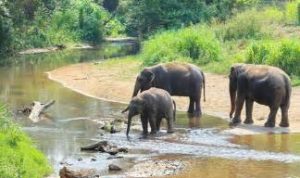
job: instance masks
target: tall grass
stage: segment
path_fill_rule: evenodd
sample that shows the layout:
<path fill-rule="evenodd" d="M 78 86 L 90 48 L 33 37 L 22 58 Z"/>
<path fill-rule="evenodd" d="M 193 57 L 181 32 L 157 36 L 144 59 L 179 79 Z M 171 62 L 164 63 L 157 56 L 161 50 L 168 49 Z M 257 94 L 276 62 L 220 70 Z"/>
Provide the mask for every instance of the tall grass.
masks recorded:
<path fill-rule="evenodd" d="M 289 24 L 293 24 L 300 25 L 300 0 L 294 0 L 296 1 L 292 1 L 288 3 L 287 3 L 285 8 L 286 8 L 285 14 L 286 18 L 286 22 Z"/>
<path fill-rule="evenodd" d="M 278 42 L 276 41 L 262 41 L 256 42 L 249 46 L 249 47 L 246 53 L 246 63 L 265 64 L 277 66 L 281 68 L 286 71 L 289 75 L 293 75 L 300 76 L 300 41 L 298 40 L 289 39 L 285 39 Z"/>
<path fill-rule="evenodd" d="M 220 47 L 219 43 L 214 34 L 210 28 L 206 26 L 195 26 L 191 27 L 178 30 L 174 30 L 168 31 L 155 35 L 149 40 L 144 43 L 141 55 L 144 65 L 151 65 L 156 64 L 161 62 L 178 61 L 183 61 L 192 62 L 198 64 L 205 64 L 214 61 L 218 61 L 220 58 Z"/>
<path fill-rule="evenodd" d="M 8 111 L 4 105 L 0 103 L 0 166 L 0 178 L 15 178 L 19 177 L 30 178 L 37 178 L 42 177 L 50 173 L 51 169 L 44 155 L 34 147 L 30 139 L 11 121 L 11 117 Z"/>

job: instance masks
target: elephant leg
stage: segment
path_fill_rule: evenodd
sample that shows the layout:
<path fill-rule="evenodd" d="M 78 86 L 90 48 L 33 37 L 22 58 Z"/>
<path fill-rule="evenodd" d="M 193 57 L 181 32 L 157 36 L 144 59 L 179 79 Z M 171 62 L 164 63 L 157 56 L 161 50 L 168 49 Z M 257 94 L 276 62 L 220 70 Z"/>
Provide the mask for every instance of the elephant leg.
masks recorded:
<path fill-rule="evenodd" d="M 158 118 L 156 122 L 156 127 L 157 131 L 160 131 L 160 126 L 162 119 L 163 118 Z"/>
<path fill-rule="evenodd" d="M 190 99 L 188 111 L 188 113 L 193 113 L 194 111 L 194 101 L 193 97 L 189 96 L 191 97 L 189 97 Z"/>
<path fill-rule="evenodd" d="M 235 102 L 236 107 L 235 110 L 235 115 L 234 117 L 229 124 L 229 126 L 235 126 L 239 124 L 240 124 L 241 120 L 240 115 L 241 117 L 241 113 L 245 99 L 245 95 L 241 93 L 238 92 L 236 101 Z"/>
<path fill-rule="evenodd" d="M 275 127 L 275 120 L 277 112 L 279 108 L 279 106 L 271 106 L 270 109 L 270 111 L 267 122 L 263 125 L 266 127 Z"/>
<path fill-rule="evenodd" d="M 167 121 L 167 133 L 173 133 L 174 132 L 173 127 L 174 119 L 173 110 L 169 112 L 167 118 L 166 117 Z"/>
<path fill-rule="evenodd" d="M 288 116 L 288 109 L 289 107 L 285 105 L 283 106 L 281 106 L 281 108 L 282 118 L 280 123 L 279 126 L 284 127 L 289 127 Z"/>
<path fill-rule="evenodd" d="M 246 99 L 246 118 L 244 122 L 246 124 L 253 124 L 252 114 L 253 110 L 253 102 L 254 104 L 253 100 L 249 99 Z"/>
<path fill-rule="evenodd" d="M 196 98 L 198 99 L 195 99 L 196 106 L 195 115 L 197 117 L 201 117 L 202 114 L 200 102 L 200 97 Z"/>
<path fill-rule="evenodd" d="M 149 121 L 151 129 L 151 134 L 156 134 L 157 131 L 156 126 L 157 122 L 156 121 L 157 118 L 156 117 L 152 115 L 149 119 Z"/>
<path fill-rule="evenodd" d="M 143 130 L 143 134 L 145 137 L 148 133 L 148 118 L 146 116 L 142 116 L 144 117 L 141 117 L 141 119 Z"/>

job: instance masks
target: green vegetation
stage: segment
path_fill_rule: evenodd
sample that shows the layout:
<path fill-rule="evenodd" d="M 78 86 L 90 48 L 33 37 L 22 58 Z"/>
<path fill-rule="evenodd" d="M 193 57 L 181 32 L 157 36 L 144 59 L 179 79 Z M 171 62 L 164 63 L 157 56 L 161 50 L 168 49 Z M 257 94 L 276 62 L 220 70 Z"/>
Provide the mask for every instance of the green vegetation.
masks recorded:
<path fill-rule="evenodd" d="M 100 43 L 105 35 L 109 35 L 116 36 L 124 31 L 123 25 L 111 14 L 114 9 L 113 9 L 112 5 L 105 3 L 107 1 L 79 0 L 65 0 L 61 1 L 57 0 L 45 0 L 41 1 L 35 0 L 21 0 L 11 1 L 5 0 L 0 2 L 0 54 L 4 55 L 8 53 L 20 50 L 26 48 L 42 47 L 52 45 L 75 43 L 83 42 L 92 43 Z"/>
<path fill-rule="evenodd" d="M 238 13 L 224 23 L 217 21 L 210 23 L 204 23 L 189 27 L 176 30 L 171 30 L 156 34 L 150 37 L 149 40 L 145 41 L 141 52 L 141 57 L 143 61 L 143 65 L 147 66 L 163 62 L 174 61 L 178 61 L 191 62 L 199 65 L 205 70 L 217 73 L 227 73 L 230 66 L 234 63 L 245 63 L 266 64 L 276 66 L 281 68 L 289 74 L 293 80 L 293 85 L 299 85 L 300 67 L 300 27 L 294 20 L 292 24 L 291 19 L 298 19 L 297 13 L 290 9 L 297 10 L 296 1 L 288 3 L 282 8 L 274 6 L 268 6 L 257 8 L 253 7 Z"/>
<path fill-rule="evenodd" d="M 2 104 L 0 104 L 0 157 L 0 178 L 30 177 L 35 178 L 42 177 L 50 173 L 51 169 L 46 159 L 43 154 L 36 149 L 30 139 L 11 121 L 11 117 L 8 113 L 6 107 Z"/>
<path fill-rule="evenodd" d="M 218 61 L 220 53 L 220 46 L 216 38 L 211 29 L 205 26 L 196 26 L 174 31 L 167 31 L 156 35 L 144 43 L 144 47 L 142 51 L 143 65 L 151 65 L 156 64 L 161 62 L 165 62 L 177 60 L 181 60 L 191 62 L 198 64 L 206 64 L 212 61 Z"/>

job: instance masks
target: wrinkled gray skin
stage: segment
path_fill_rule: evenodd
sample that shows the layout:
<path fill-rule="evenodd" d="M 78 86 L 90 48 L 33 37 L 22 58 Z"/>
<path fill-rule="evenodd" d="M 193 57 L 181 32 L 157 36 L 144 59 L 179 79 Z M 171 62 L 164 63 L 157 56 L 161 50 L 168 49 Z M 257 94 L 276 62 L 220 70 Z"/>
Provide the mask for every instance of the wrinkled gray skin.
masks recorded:
<path fill-rule="evenodd" d="M 268 106 L 270 108 L 270 112 L 267 121 L 264 125 L 266 127 L 274 127 L 276 115 L 279 108 L 281 109 L 282 117 L 281 121 L 279 125 L 282 127 L 289 127 L 288 116 L 288 111 L 290 104 L 291 89 L 291 85 L 290 80 L 287 74 L 278 68 L 264 65 L 242 64 L 236 64 L 231 67 L 229 78 L 230 83 L 229 89 L 231 101 L 231 106 L 230 117 L 231 119 L 234 112 L 234 116 L 230 123 L 230 126 L 235 126 L 241 122 L 241 118 L 240 117 L 244 102 L 246 103 L 246 118 L 244 123 L 248 124 L 252 124 L 253 122 L 252 116 L 253 104 L 254 101 L 260 104 Z"/>
<path fill-rule="evenodd" d="M 172 95 L 179 96 L 187 96 L 190 98 L 190 102 L 188 110 L 188 113 L 193 113 L 197 116 L 201 116 L 202 113 L 200 103 L 202 86 L 203 88 L 204 102 L 205 100 L 205 77 L 202 71 L 196 66 L 191 64 L 173 63 L 168 63 L 166 64 L 161 64 L 146 68 L 143 69 L 137 77 L 135 84 L 133 93 L 133 97 L 137 95 L 139 91 L 145 91 L 151 87 L 155 87 L 163 89 L 167 91 Z"/>
<path fill-rule="evenodd" d="M 140 118 L 142 123 L 143 131 L 143 136 L 147 136 L 148 132 L 148 121 L 150 124 L 151 130 L 151 134 L 156 134 L 156 132 L 160 130 L 160 125 L 162 118 L 166 118 L 167 122 L 167 133 L 173 133 L 173 123 L 175 119 L 176 105 L 167 91 L 157 88 L 152 87 L 148 90 L 144 91 L 131 99 L 129 106 L 121 112 L 123 113 L 129 110 L 128 116 L 128 120 L 127 131 L 126 135 L 128 136 L 130 129 L 131 121 L 133 117 L 140 114 Z M 174 108 L 172 107 L 174 103 Z"/>

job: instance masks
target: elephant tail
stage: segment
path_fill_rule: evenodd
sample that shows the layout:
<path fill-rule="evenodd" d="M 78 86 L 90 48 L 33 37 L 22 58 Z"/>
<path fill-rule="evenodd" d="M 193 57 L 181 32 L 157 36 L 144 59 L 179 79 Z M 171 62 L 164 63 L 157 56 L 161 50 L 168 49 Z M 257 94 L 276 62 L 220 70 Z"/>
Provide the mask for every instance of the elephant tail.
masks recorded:
<path fill-rule="evenodd" d="M 205 88 L 205 76 L 203 72 L 201 71 L 202 76 L 203 88 L 203 100 L 205 103 L 206 99 Z"/>
<path fill-rule="evenodd" d="M 285 77 L 285 84 L 286 92 L 286 96 L 285 101 L 288 108 L 290 104 L 290 100 L 292 89 L 290 79 L 287 77 Z"/>
<path fill-rule="evenodd" d="M 172 100 L 174 106 L 173 115 L 173 119 L 175 122 L 176 118 L 176 104 L 174 100 Z"/>

